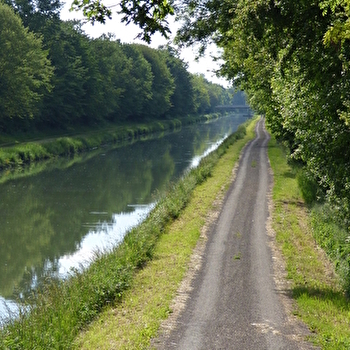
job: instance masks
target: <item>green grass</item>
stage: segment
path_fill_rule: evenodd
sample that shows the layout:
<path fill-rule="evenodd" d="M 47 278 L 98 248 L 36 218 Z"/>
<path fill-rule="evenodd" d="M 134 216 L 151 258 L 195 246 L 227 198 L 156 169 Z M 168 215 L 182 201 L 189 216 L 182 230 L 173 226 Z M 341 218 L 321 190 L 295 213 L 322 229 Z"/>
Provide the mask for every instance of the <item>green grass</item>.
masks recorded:
<path fill-rule="evenodd" d="M 336 212 L 334 214 L 334 209 L 327 204 L 319 205 L 315 204 L 313 207 L 311 213 L 311 222 L 314 236 L 316 241 L 325 251 L 335 265 L 336 271 L 340 277 L 342 285 L 348 297 L 350 296 L 350 254 L 349 231 L 350 230 L 340 225 Z"/>
<path fill-rule="evenodd" d="M 137 278 L 148 271 L 148 266 L 154 262 L 160 261 L 163 252 L 156 251 L 159 240 L 171 238 L 168 229 L 173 222 L 179 222 L 185 208 L 193 205 L 202 210 L 211 206 L 213 199 L 207 199 L 207 204 L 202 206 L 201 202 L 209 195 L 207 191 L 203 191 L 202 186 L 209 180 L 216 182 L 216 164 L 224 159 L 232 145 L 242 147 L 244 141 L 237 141 L 244 137 L 246 130 L 245 126 L 240 126 L 235 134 L 225 141 L 219 148 L 204 159 L 198 168 L 194 169 L 178 182 L 171 185 L 167 194 L 159 200 L 155 208 L 143 223 L 129 232 L 121 244 L 108 254 L 98 254 L 89 267 L 82 272 L 76 271 L 67 281 L 56 281 L 48 282 L 33 298 L 26 308 L 22 310 L 20 317 L 9 321 L 4 328 L 0 330 L 0 349 L 67 349 L 71 348 L 76 336 L 90 323 L 111 305 L 123 305 L 124 301 L 137 299 L 132 292 L 128 292 L 132 286 L 137 285 Z M 167 296 L 158 296 L 157 307 L 149 309 L 149 313 L 136 335 L 130 338 L 139 344 L 149 341 L 150 337 L 155 334 L 157 327 L 153 320 L 156 313 L 155 321 L 165 317 L 170 310 L 168 305 L 159 302 Z M 173 243 L 178 244 L 180 251 L 189 257 L 193 246 L 198 238 L 198 226 L 185 219 L 184 224 L 192 231 L 185 233 L 185 241 L 189 239 L 192 243 L 186 248 L 178 237 L 173 237 Z M 153 279 L 162 275 L 168 276 L 168 271 L 164 272 L 158 268 L 153 273 L 147 288 L 153 288 Z M 227 170 L 221 178 L 228 182 L 227 177 L 232 169 L 232 164 L 224 164 Z M 194 197 L 193 192 L 195 188 L 202 192 L 202 199 L 197 201 Z M 167 266 L 171 266 L 171 256 L 162 262 Z M 176 259 L 176 254 L 171 247 L 168 253 Z M 197 218 L 197 222 L 203 223 L 203 217 Z M 160 280 L 157 285 L 165 290 Z M 215 186 L 220 189 L 224 186 L 220 183 Z M 230 157 L 237 159 L 239 152 Z M 143 310 L 143 306 L 138 306 L 132 309 L 139 309 Z M 177 266 L 172 273 L 179 273 Z M 142 297 L 147 293 L 142 289 Z M 185 265 L 181 264 L 183 272 Z M 97 324 L 102 320 L 98 318 Z M 252 131 L 250 126 L 250 136 Z"/>
<path fill-rule="evenodd" d="M 327 258 L 324 252 L 316 245 L 314 236 L 315 228 L 323 225 L 322 220 L 312 222 L 309 209 L 305 204 L 298 183 L 298 169 L 294 169 L 287 164 L 286 156 L 283 149 L 273 139 L 269 145 L 269 156 L 274 175 L 273 201 L 274 205 L 273 220 L 276 233 L 276 239 L 285 258 L 288 277 L 292 282 L 292 294 L 296 301 L 296 308 L 295 312 L 309 327 L 313 333 L 311 340 L 323 349 L 350 349 L 350 311 L 349 302 L 340 283 L 339 277 L 334 273 L 334 268 Z"/>
<path fill-rule="evenodd" d="M 63 156 L 72 155 L 108 144 L 113 144 L 132 139 L 139 139 L 151 134 L 163 132 L 166 130 L 173 130 L 182 126 L 218 118 L 220 114 L 210 114 L 212 115 L 191 116 L 180 119 L 154 121 L 147 123 L 127 123 L 115 125 L 112 124 L 107 127 L 98 127 L 94 129 L 90 129 L 86 127 L 71 131 L 70 135 L 51 134 L 45 135 L 46 134 L 26 135 L 21 134 L 17 139 L 14 135 L 9 143 L 9 136 L 4 137 L 0 137 L 0 140 L 6 140 L 10 146 L 0 148 L 0 170 L 8 169 L 59 156 Z M 63 132 L 67 134 L 67 130 Z"/>

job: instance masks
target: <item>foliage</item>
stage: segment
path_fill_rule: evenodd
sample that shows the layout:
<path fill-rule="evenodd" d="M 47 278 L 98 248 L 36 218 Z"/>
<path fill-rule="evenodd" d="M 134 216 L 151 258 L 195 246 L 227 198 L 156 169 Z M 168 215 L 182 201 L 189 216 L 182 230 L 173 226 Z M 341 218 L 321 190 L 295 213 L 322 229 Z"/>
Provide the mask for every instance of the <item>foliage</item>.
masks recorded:
<path fill-rule="evenodd" d="M 175 13 L 172 5 L 173 1 L 164 0 L 160 1 L 156 0 L 122 0 L 119 5 L 120 5 L 119 13 L 123 15 L 122 20 L 128 24 L 132 22 L 138 25 L 142 31 L 137 35 L 148 43 L 150 43 L 152 34 L 159 32 L 167 39 L 170 31 L 166 17 Z M 112 13 L 111 9 L 104 5 L 100 1 L 82 0 L 74 0 L 71 9 L 74 10 L 82 10 L 87 19 L 93 23 L 96 21 L 98 22 L 105 23 L 105 18 L 111 18 Z"/>
<path fill-rule="evenodd" d="M 11 6 L 17 14 L 21 17 L 24 27 L 28 27 L 30 31 L 37 33 L 44 33 L 48 23 L 57 23 L 59 19 L 59 12 L 62 6 L 61 2 L 58 0 L 4 0 L 4 2 Z"/>
<path fill-rule="evenodd" d="M 206 88 L 205 83 L 205 79 L 203 75 L 194 75 L 192 78 L 194 94 L 194 109 L 200 113 L 204 113 L 209 109 L 210 105 L 210 101 L 209 92 Z"/>
<path fill-rule="evenodd" d="M 1 46 L 0 61 L 3 65 L 0 87 L 0 128 L 10 134 L 19 130 L 31 133 L 37 129 L 42 130 L 53 129 L 70 130 L 76 127 L 88 125 L 92 127 L 107 121 L 118 122 L 126 120 L 148 120 L 183 117 L 191 114 L 211 112 L 227 92 L 223 89 L 206 81 L 202 84 L 201 89 L 194 88 L 192 76 L 174 48 L 170 47 L 155 49 L 142 45 L 123 44 L 111 35 L 104 35 L 97 39 L 91 39 L 81 30 L 82 23 L 75 21 L 62 22 L 59 18 L 60 0 L 5 0 L 13 10 L 6 5 L 2 5 L 1 10 L 9 12 L 1 23 Z M 194 90 L 210 95 L 210 100 L 195 98 Z M 16 35 L 15 26 L 21 27 Z M 16 41 L 16 45 L 11 44 Z"/>
<path fill-rule="evenodd" d="M 312 222 L 314 237 L 319 246 L 324 249 L 327 254 L 335 264 L 335 268 L 341 279 L 342 285 L 348 296 L 350 295 L 350 253 L 349 236 L 346 228 L 341 226 L 334 212 L 334 209 L 327 205 L 315 206 L 312 211 Z"/>
<path fill-rule="evenodd" d="M 47 40 L 47 43 L 50 47 L 50 55 L 51 61 L 56 70 L 52 80 L 53 84 L 53 88 L 50 94 L 46 94 L 44 100 L 43 109 L 41 115 L 41 120 L 56 127 L 73 124 L 77 123 L 83 117 L 88 106 L 87 83 L 90 78 L 89 75 L 89 63 L 85 61 L 89 59 L 87 38 L 85 38 L 77 32 L 74 27 L 74 23 L 70 22 L 61 23 L 50 36 Z"/>
<path fill-rule="evenodd" d="M 93 24 L 96 22 L 105 23 L 106 18 L 111 18 L 112 12 L 108 7 L 99 2 L 94 2 L 87 0 L 80 2 L 76 0 L 72 2 L 71 10 L 75 9 L 78 10 L 82 10 L 83 13 L 85 17 L 87 17 L 89 21 Z"/>
<path fill-rule="evenodd" d="M 38 105 L 42 98 L 42 92 L 51 88 L 50 81 L 52 74 L 52 69 L 47 58 L 47 52 L 42 49 L 42 43 L 40 39 L 23 27 L 20 19 L 9 6 L 0 2 L 0 105 L 0 129 L 5 127 L 7 123 L 14 122 L 9 119 L 21 120 L 33 117 L 38 109 Z"/>
<path fill-rule="evenodd" d="M 194 99 L 194 89 L 191 78 L 191 74 L 187 70 L 187 64 L 181 59 L 178 51 L 169 45 L 168 46 L 160 48 L 163 52 L 166 58 L 166 62 L 170 72 L 174 80 L 175 87 L 173 93 L 170 98 L 171 106 L 169 113 L 171 116 L 186 115 L 191 114 L 195 112 Z"/>
<path fill-rule="evenodd" d="M 144 57 L 140 51 L 136 46 L 123 44 L 122 49 L 127 58 L 127 73 L 124 85 L 126 91 L 123 95 L 123 102 L 121 106 L 121 115 L 126 118 L 133 118 L 140 119 L 144 114 L 147 109 L 146 107 L 150 102 L 153 96 L 152 86 L 153 80 L 152 68 L 148 61 Z"/>
<path fill-rule="evenodd" d="M 143 45 L 135 45 L 142 54 L 151 67 L 153 79 L 152 80 L 152 98 L 148 100 L 145 106 L 147 110 L 150 117 L 153 118 L 156 116 L 163 116 L 170 109 L 171 105 L 171 97 L 173 93 L 175 85 L 174 84 L 174 80 L 169 69 L 167 65 L 166 58 L 162 51 L 157 51 Z"/>
<path fill-rule="evenodd" d="M 253 109 L 266 115 L 266 119 L 271 131 L 290 148 L 292 158 L 305 166 L 309 175 L 317 182 L 329 201 L 341 209 L 340 214 L 346 225 L 350 223 L 350 182 L 349 142 L 350 138 L 349 113 L 350 102 L 349 75 L 350 42 L 348 37 L 349 15 L 349 2 L 345 0 L 304 1 L 298 2 L 287 0 L 276 2 L 261 0 L 247 1 L 183 0 L 180 14 L 185 22 L 178 34 L 178 41 L 183 44 L 191 45 L 195 42 L 201 43 L 203 47 L 211 40 L 223 49 L 221 73 L 230 79 L 247 94 L 249 102 Z"/>

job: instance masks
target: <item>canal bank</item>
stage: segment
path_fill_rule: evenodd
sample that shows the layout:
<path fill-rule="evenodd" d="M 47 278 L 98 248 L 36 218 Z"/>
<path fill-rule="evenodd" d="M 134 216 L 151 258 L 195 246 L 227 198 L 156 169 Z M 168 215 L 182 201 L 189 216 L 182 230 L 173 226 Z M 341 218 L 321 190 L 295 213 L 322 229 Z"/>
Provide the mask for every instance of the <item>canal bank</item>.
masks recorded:
<path fill-rule="evenodd" d="M 92 152 L 86 152 L 73 158 L 65 157 L 40 165 L 39 172 L 32 171 L 6 175 L 0 178 L 0 317 L 6 312 L 1 300 L 5 299 L 7 304 L 32 294 L 32 290 L 43 284 L 49 278 L 65 278 L 71 268 L 78 269 L 92 259 L 96 250 L 103 251 L 121 241 L 126 231 L 138 223 L 144 218 L 169 185 L 198 164 L 199 160 L 216 147 L 243 122 L 244 118 L 233 115 L 206 122 L 195 124 L 151 138 L 146 138 L 121 147 L 102 147 Z"/>
<path fill-rule="evenodd" d="M 174 295 L 178 295 L 176 305 L 184 306 L 183 292 L 188 286 L 182 284 L 183 289 L 177 289 L 187 269 L 193 249 L 199 238 L 199 245 L 205 242 L 202 231 L 220 209 L 220 203 L 232 179 L 232 170 L 240 152 L 247 139 L 236 142 L 227 148 L 207 179 L 196 186 L 185 209 L 180 212 L 177 219 L 167 224 L 154 248 L 152 258 L 148 257 L 147 263 L 136 269 L 133 281 L 114 303 L 109 302 L 97 312 L 93 321 L 86 325 L 79 323 L 78 327 L 58 312 L 68 306 L 68 300 L 56 312 L 33 319 L 31 323 L 15 323 L 0 333 L 0 349 L 26 348 L 60 348 L 95 349 L 140 349 L 149 347 L 150 339 L 156 335 L 159 326 L 165 317 L 180 310 L 172 304 Z M 273 198 L 276 206 L 273 215 L 274 225 L 277 235 L 277 242 L 280 249 L 284 249 L 283 253 L 286 261 L 289 281 L 286 286 L 286 295 L 295 297 L 298 304 L 290 309 L 291 317 L 300 316 L 311 327 L 314 341 L 324 349 L 349 349 L 349 302 L 329 274 L 329 265 L 321 251 L 314 243 L 305 208 L 301 203 L 300 193 L 297 189 L 297 182 L 280 147 L 272 142 L 269 153 L 276 182 Z M 98 294 L 100 284 L 95 283 L 89 292 Z M 54 304 L 50 306 L 50 298 L 46 297 L 47 309 L 53 311 Z M 86 313 L 93 310 L 86 302 L 83 309 Z M 253 128 L 247 127 L 247 136 L 253 136 Z M 195 254 L 192 263 L 192 268 L 196 269 L 197 262 Z M 52 295 L 59 295 L 58 289 L 53 288 Z M 100 282 L 96 276 L 88 282 Z M 79 301 L 81 297 L 77 294 L 74 300 Z M 176 213 L 174 206 L 170 212 Z M 61 331 L 66 327 L 67 334 Z M 47 343 L 40 343 L 46 339 Z"/>
<path fill-rule="evenodd" d="M 197 251 L 203 248 L 206 240 L 205 231 L 218 215 L 226 192 L 234 177 L 234 169 L 244 145 L 254 138 L 255 120 L 247 126 L 245 137 L 236 141 L 229 146 L 225 145 L 220 151 L 221 155 L 212 169 L 208 178 L 196 186 L 187 205 L 176 220 L 168 225 L 159 240 L 155 248 L 154 257 L 145 267 L 137 273 L 131 289 L 127 291 L 121 302 L 107 308 L 100 317 L 79 334 L 74 343 L 74 348 L 79 349 L 145 349 L 149 347 L 151 338 L 155 337 L 163 320 L 171 314 L 177 314 L 185 304 L 184 296 L 190 286 L 183 279 L 189 269 L 195 271 L 199 264 Z M 172 303 L 176 296 L 176 304 Z"/>
<path fill-rule="evenodd" d="M 104 306 L 122 297 L 124 290 L 128 288 L 135 270 L 139 270 L 150 258 L 155 244 L 158 238 L 164 231 L 169 222 L 178 217 L 182 209 L 186 205 L 192 190 L 197 184 L 202 182 L 210 175 L 213 165 L 228 146 L 228 144 L 243 136 L 244 128 L 240 127 L 233 137 L 222 145 L 217 152 L 213 152 L 198 168 L 190 170 L 187 176 L 171 188 L 158 203 L 156 208 L 145 222 L 138 228 L 136 234 L 133 230 L 126 237 L 123 243 L 112 255 L 96 255 L 96 260 L 101 262 L 97 265 L 93 264 L 87 273 L 77 273 L 77 277 L 71 278 L 67 283 L 59 281 L 43 287 L 41 297 L 33 301 L 37 307 L 28 306 L 31 311 L 29 317 L 23 317 L 23 322 L 14 322 L 12 327 L 10 323 L 5 331 L 9 336 L 3 337 L 5 348 L 15 340 L 9 334 L 18 331 L 22 334 L 28 334 L 19 340 L 23 348 L 29 348 L 37 342 L 43 348 L 53 348 L 56 341 L 64 343 L 63 347 L 67 348 L 72 336 L 85 324 L 94 319 Z M 111 262 L 113 266 L 108 270 L 105 265 Z M 70 302 L 77 303 L 76 307 L 69 305 Z M 80 291 L 77 296 L 73 293 L 76 289 Z M 102 282 L 101 274 L 105 276 Z M 30 342 L 24 345 L 23 341 Z M 21 329 L 15 328 L 20 325 Z M 50 333 L 53 329 L 55 334 Z"/>
<path fill-rule="evenodd" d="M 125 123 L 116 125 L 112 124 L 105 126 L 98 126 L 94 128 L 86 128 L 68 133 L 64 131 L 57 135 L 48 135 L 46 136 L 42 134 L 31 137 L 22 135 L 18 138 L 14 136 L 10 137 L 6 137 L 6 142 L 0 145 L 0 170 L 12 169 L 29 165 L 41 161 L 64 156 L 71 156 L 107 145 L 117 144 L 122 145 L 133 142 L 141 138 L 149 137 L 153 134 L 174 130 L 184 126 L 220 118 L 223 115 L 219 113 L 206 114 L 208 115 L 190 116 L 176 119 L 155 121 L 143 123 Z"/>

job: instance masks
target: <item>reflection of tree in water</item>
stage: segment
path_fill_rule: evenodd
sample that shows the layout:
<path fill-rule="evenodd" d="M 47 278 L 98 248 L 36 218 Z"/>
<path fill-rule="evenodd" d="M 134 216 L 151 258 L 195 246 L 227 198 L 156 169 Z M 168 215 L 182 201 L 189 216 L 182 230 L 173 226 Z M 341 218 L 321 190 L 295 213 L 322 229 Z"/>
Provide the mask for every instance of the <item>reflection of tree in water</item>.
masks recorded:
<path fill-rule="evenodd" d="M 15 287 L 10 296 L 3 296 L 17 300 L 22 300 L 32 296 L 33 292 L 41 287 L 50 280 L 59 279 L 59 259 L 44 259 L 40 264 L 29 267 L 31 268 L 26 268 L 20 281 Z"/>
<path fill-rule="evenodd" d="M 18 285 L 22 278 L 26 266 L 40 266 L 47 253 L 47 247 L 55 233 L 50 220 L 53 213 L 51 207 L 42 207 L 40 199 L 33 197 L 33 191 L 34 187 L 26 185 L 21 181 L 15 183 L 11 181 L 0 188 L 0 196 L 2 200 L 0 204 L 0 210 L 1 214 L 0 219 L 1 235 L 0 254 L 0 293 L 5 296 L 11 295 L 13 286 Z"/>
<path fill-rule="evenodd" d="M 0 294 L 8 298 L 12 295 L 14 287 L 22 292 L 29 292 L 34 279 L 38 283 L 48 275 L 56 275 L 58 259 L 63 255 L 74 253 L 83 238 L 89 231 L 83 224 L 96 224 L 96 216 L 92 216 L 90 212 L 104 212 L 109 214 L 103 218 L 111 222 L 113 213 L 130 211 L 128 204 L 152 202 L 152 193 L 159 183 L 163 183 L 169 179 L 174 168 L 169 152 L 169 145 L 154 143 L 140 142 L 128 148 L 113 150 L 104 155 L 100 155 L 81 164 L 77 164 L 67 169 L 44 172 L 36 176 L 10 181 L 0 186 L 0 196 L 2 200 L 0 204 L 0 228 L 1 226 L 0 239 L 5 244 L 0 244 Z M 156 181 L 153 180 L 156 173 Z"/>
<path fill-rule="evenodd" d="M 103 219 L 111 223 L 113 214 L 130 211 L 129 204 L 147 204 L 154 201 L 153 195 L 156 190 L 164 190 L 169 182 L 180 176 L 187 167 L 190 160 L 198 150 L 204 149 L 214 128 L 212 140 L 216 138 L 216 134 L 228 130 L 228 125 L 223 117 L 223 125 L 219 127 L 215 124 L 194 126 L 156 140 L 138 142 L 127 147 L 111 150 L 65 169 L 56 169 L 42 172 L 37 175 L 6 182 L 0 185 L 0 295 L 10 298 L 14 288 L 24 294 L 28 294 L 33 283 L 39 284 L 48 276 L 56 276 L 59 270 L 58 261 L 61 256 L 74 253 L 91 226 L 96 225 L 99 217 L 91 213 L 104 212 Z"/>
<path fill-rule="evenodd" d="M 153 182 L 151 190 L 151 195 L 157 190 L 160 192 L 164 191 L 169 183 L 175 175 L 175 165 L 174 160 L 170 153 L 171 148 L 170 144 L 167 144 L 162 147 L 164 149 L 164 153 L 161 158 L 158 158 L 154 163 L 153 178 Z"/>
<path fill-rule="evenodd" d="M 192 151 L 194 155 L 198 156 L 203 154 L 207 150 L 209 141 L 212 143 L 220 140 L 224 135 L 228 135 L 238 128 L 236 127 L 243 122 L 242 118 L 236 117 L 222 117 L 219 123 L 215 120 L 216 121 L 211 121 L 203 125 L 200 130 L 196 128 L 196 125 L 192 126 L 191 137 Z"/>

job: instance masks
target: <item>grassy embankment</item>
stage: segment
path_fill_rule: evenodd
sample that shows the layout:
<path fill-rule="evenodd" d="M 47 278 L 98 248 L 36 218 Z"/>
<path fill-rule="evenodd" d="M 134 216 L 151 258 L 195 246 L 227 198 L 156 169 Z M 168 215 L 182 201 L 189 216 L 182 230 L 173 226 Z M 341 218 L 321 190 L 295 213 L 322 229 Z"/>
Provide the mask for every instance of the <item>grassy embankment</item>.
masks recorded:
<path fill-rule="evenodd" d="M 328 207 L 307 206 L 302 197 L 302 192 L 308 200 L 310 193 L 314 191 L 313 185 L 307 181 L 305 177 L 299 170 L 288 165 L 283 148 L 279 146 L 272 140 L 269 146 L 269 156 L 274 174 L 274 186 L 273 195 L 274 207 L 273 220 L 276 233 L 276 239 L 285 258 L 288 277 L 292 283 L 292 294 L 296 302 L 295 312 L 309 327 L 313 334 L 311 340 L 323 349 L 350 349 L 350 305 L 345 293 L 348 288 L 349 244 L 346 240 L 346 232 L 337 226 Z M 333 265 L 329 263 L 325 253 L 318 246 L 322 247 L 334 261 L 339 278 L 334 274 Z"/>
<path fill-rule="evenodd" d="M 181 180 L 170 188 L 168 193 L 160 199 L 155 208 L 143 223 L 129 232 L 122 243 L 109 254 L 97 254 L 93 263 L 85 271 L 73 273 L 71 278 L 64 282 L 57 281 L 47 285 L 17 319 L 12 320 L 0 332 L 0 349 L 70 349 L 75 341 L 78 348 L 83 347 L 83 339 L 88 339 L 88 332 L 84 333 L 86 337 L 75 338 L 90 323 L 103 313 L 93 325 L 99 324 L 106 313 L 116 309 L 122 310 L 125 304 L 135 300 L 136 305 L 131 307 L 132 313 L 142 310 L 144 306 L 139 298 L 148 295 L 147 301 L 152 309 L 146 307 L 147 321 L 143 317 L 140 325 L 133 327 L 124 322 L 126 334 L 122 341 L 131 341 L 135 349 L 140 349 L 149 342 L 150 337 L 154 336 L 160 321 L 170 312 L 169 304 L 185 271 L 185 266 L 198 239 L 206 214 L 210 210 L 217 193 L 228 183 L 234 162 L 238 159 L 239 152 L 249 138 L 243 138 L 247 129 L 241 125 L 236 133 L 226 140 L 218 149 L 203 160 L 198 168 L 194 169 Z M 169 234 L 169 227 L 173 222 L 175 226 L 181 223 L 187 227 L 185 231 L 180 230 L 176 233 Z M 106 336 L 101 336 L 106 348 L 112 348 Z M 248 128 L 248 136 L 253 138 L 253 125 Z M 162 289 L 162 294 L 152 292 L 153 287 Z M 211 183 L 212 190 L 205 189 L 205 183 Z M 192 211 L 194 216 L 186 219 L 184 215 L 191 215 Z M 215 166 L 219 162 L 221 167 Z M 147 285 L 146 290 L 141 287 Z"/>
<path fill-rule="evenodd" d="M 84 151 L 93 149 L 102 145 L 118 143 L 123 141 L 137 139 L 138 137 L 168 130 L 172 130 L 180 127 L 202 121 L 218 118 L 221 114 L 211 114 L 193 117 L 187 117 L 179 119 L 155 121 L 147 123 L 127 123 L 114 125 L 112 124 L 91 129 L 87 127 L 73 130 L 71 130 L 67 136 L 67 131 L 62 131 L 62 134 L 52 133 L 47 134 L 39 133 L 29 135 L 27 134 L 20 134 L 12 136 L 8 135 L 0 135 L 0 170 L 17 167 L 39 161 L 61 156 L 73 155 Z"/>

